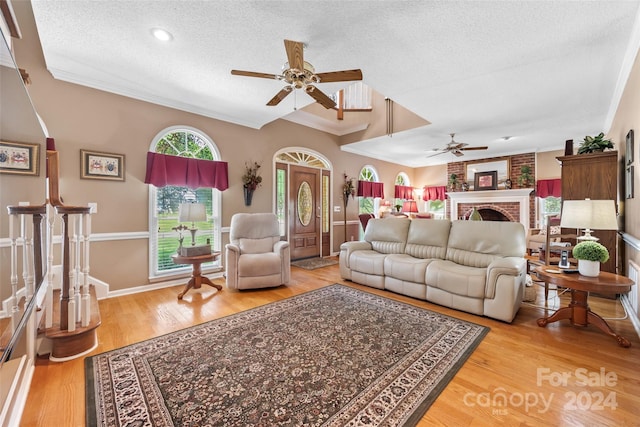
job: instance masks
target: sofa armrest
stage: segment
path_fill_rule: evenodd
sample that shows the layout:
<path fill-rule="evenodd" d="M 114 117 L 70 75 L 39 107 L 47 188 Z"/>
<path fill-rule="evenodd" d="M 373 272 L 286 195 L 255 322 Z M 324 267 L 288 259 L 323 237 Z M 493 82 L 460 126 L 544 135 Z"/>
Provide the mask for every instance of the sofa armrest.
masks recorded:
<path fill-rule="evenodd" d="M 281 257 L 283 256 L 285 251 L 289 246 L 289 242 L 280 240 L 275 243 L 273 249 L 274 252 L 279 254 Z"/>
<path fill-rule="evenodd" d="M 493 299 L 495 297 L 496 285 L 501 275 L 511 276 L 515 278 L 519 276 L 524 276 L 526 272 L 527 263 L 525 258 L 519 257 L 501 257 L 503 258 L 498 258 L 491 262 L 487 269 L 487 276 L 485 293 L 485 297 Z"/>
<path fill-rule="evenodd" d="M 233 289 L 237 288 L 238 278 L 238 270 L 237 268 L 240 255 L 240 250 L 238 246 L 230 243 L 225 246 L 226 251 L 225 256 L 225 270 L 226 282 L 228 287 Z"/>
<path fill-rule="evenodd" d="M 351 253 L 360 250 L 372 250 L 372 244 L 366 241 L 349 241 L 341 244 L 340 249 L 340 260 L 342 260 L 345 267 L 349 268 L 349 260 Z"/>

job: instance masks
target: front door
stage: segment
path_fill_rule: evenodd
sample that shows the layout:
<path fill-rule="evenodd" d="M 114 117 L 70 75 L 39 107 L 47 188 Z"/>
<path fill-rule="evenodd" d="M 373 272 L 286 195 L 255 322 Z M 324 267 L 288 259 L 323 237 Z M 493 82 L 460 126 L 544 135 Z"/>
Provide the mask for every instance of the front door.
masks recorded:
<path fill-rule="evenodd" d="M 321 236 L 321 198 L 320 183 L 321 171 L 317 169 L 291 165 L 290 169 L 289 204 L 289 227 L 291 258 L 297 259 L 320 256 Z"/>

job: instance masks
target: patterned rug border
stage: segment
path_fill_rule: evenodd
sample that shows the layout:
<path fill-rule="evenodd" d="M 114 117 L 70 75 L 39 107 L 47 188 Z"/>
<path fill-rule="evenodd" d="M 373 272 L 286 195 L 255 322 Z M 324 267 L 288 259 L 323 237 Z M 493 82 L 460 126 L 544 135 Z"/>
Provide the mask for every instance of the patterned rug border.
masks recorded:
<path fill-rule="evenodd" d="M 306 296 L 322 292 L 328 292 L 332 289 L 340 289 L 348 292 L 365 294 L 372 298 L 378 298 L 391 301 L 395 304 L 409 308 L 413 310 L 428 312 L 444 319 L 448 319 L 478 328 L 475 335 L 463 351 L 455 355 L 456 361 L 450 366 L 445 374 L 437 380 L 437 384 L 407 415 L 402 424 L 404 426 L 415 426 L 425 414 L 429 408 L 469 358 L 490 331 L 489 327 L 417 306 L 412 304 L 341 284 L 337 283 L 296 295 L 286 298 L 205 322 L 201 324 L 191 326 L 165 334 L 91 356 L 85 358 L 85 386 L 86 426 L 97 426 L 96 401 L 96 394 L 90 391 L 95 390 L 94 359 L 132 347 L 136 347 L 175 334 L 182 334 L 205 327 L 209 324 L 242 316 L 252 311 L 263 310 L 270 306 L 277 305 Z"/>

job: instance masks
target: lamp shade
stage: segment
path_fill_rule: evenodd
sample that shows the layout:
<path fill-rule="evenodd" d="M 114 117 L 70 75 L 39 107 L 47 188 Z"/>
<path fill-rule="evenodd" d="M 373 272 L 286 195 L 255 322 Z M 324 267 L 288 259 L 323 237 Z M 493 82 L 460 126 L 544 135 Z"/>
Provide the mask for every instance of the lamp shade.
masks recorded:
<path fill-rule="evenodd" d="M 179 213 L 178 222 L 197 222 L 206 221 L 206 214 L 205 205 L 200 203 L 183 203 L 179 205 Z"/>
<path fill-rule="evenodd" d="M 586 199 L 584 200 L 567 200 L 563 201 L 561 220 L 560 227 L 599 230 L 618 230 L 618 224 L 614 200 L 594 200 Z"/>
<path fill-rule="evenodd" d="M 418 211 L 417 204 L 415 200 L 409 200 L 404 202 L 403 201 L 403 206 L 402 211 L 406 213 L 417 213 Z"/>

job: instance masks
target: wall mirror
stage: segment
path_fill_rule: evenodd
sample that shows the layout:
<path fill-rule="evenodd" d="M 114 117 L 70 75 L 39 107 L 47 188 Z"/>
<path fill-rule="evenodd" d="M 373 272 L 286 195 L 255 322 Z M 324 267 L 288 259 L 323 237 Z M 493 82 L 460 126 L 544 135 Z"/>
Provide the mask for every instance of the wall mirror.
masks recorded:
<path fill-rule="evenodd" d="M 503 158 L 496 158 L 488 160 L 481 160 L 465 162 L 465 181 L 468 185 L 470 189 L 474 189 L 476 173 L 486 173 L 495 171 L 497 174 L 497 188 L 504 188 L 505 181 L 509 178 L 510 170 L 510 160 L 507 156 Z"/>
<path fill-rule="evenodd" d="M 31 298 L 29 304 L 24 304 L 24 283 L 21 261 L 17 265 L 18 290 L 21 301 L 18 307 L 20 311 L 12 322 L 2 303 L 9 300 L 12 295 L 11 270 L 11 253 L 9 234 L 9 218 L 7 206 L 14 206 L 24 202 L 34 205 L 42 204 L 45 200 L 46 179 L 45 175 L 45 133 L 3 34 L 0 38 L 0 109 L 0 141 L 28 144 L 39 149 L 33 151 L 40 153 L 32 160 L 39 163 L 36 174 L 0 174 L 0 339 L 2 376 L 5 377 L 6 362 L 22 357 L 29 351 L 25 335 L 27 322 L 33 311 L 35 299 Z M 40 283 L 35 283 L 35 290 L 39 287 Z M 18 251 L 23 252 L 20 245 Z"/>

